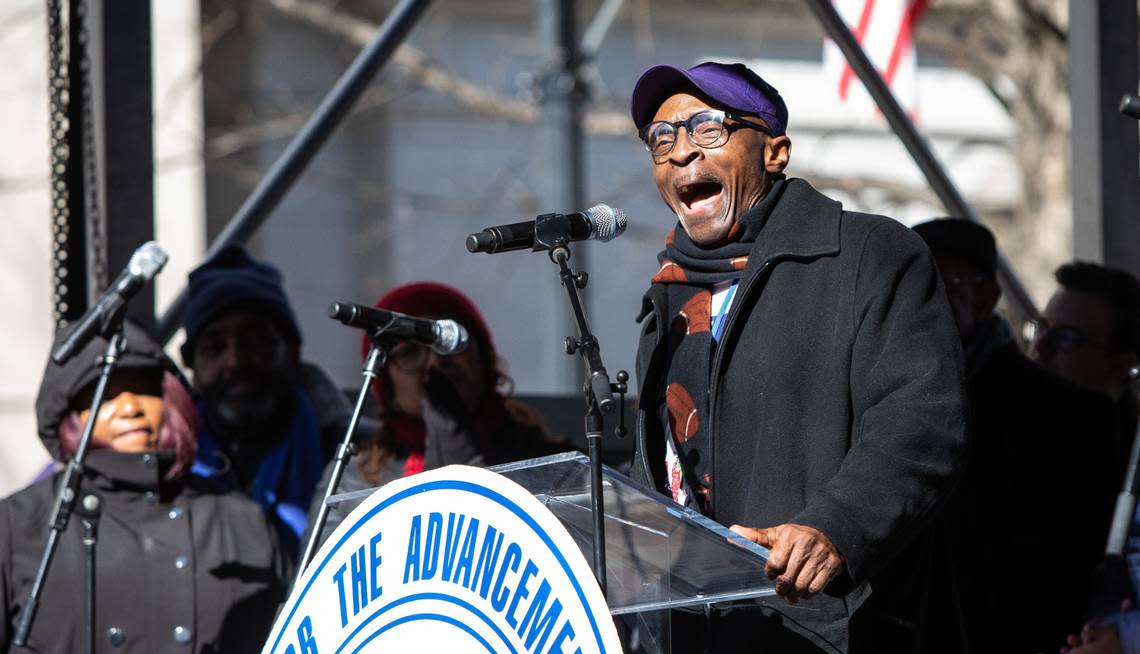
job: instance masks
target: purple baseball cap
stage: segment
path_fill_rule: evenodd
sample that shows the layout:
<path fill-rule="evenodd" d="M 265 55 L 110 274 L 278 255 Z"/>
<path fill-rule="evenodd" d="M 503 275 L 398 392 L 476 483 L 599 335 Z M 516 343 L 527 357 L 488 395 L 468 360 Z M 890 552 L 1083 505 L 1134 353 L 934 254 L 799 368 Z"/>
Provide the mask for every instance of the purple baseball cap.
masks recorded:
<path fill-rule="evenodd" d="M 633 89 L 631 101 L 631 115 L 638 130 L 651 122 L 657 110 L 665 99 L 686 87 L 695 87 L 708 97 L 729 108 L 742 113 L 755 115 L 762 118 L 775 135 L 785 134 L 788 115 L 787 107 L 778 91 L 746 66 L 740 63 L 728 64 L 704 62 L 686 70 L 667 65 L 660 65 L 649 68 L 640 78 Z"/>

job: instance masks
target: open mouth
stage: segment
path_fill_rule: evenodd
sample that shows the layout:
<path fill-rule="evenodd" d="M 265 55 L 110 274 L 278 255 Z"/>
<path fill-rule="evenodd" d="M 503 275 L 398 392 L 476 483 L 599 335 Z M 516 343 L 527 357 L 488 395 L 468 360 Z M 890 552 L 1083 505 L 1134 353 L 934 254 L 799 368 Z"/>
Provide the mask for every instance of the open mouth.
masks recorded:
<path fill-rule="evenodd" d="M 723 185 L 714 181 L 702 181 L 677 186 L 677 197 L 687 209 L 691 211 L 702 209 L 710 205 L 719 199 L 723 190 Z"/>

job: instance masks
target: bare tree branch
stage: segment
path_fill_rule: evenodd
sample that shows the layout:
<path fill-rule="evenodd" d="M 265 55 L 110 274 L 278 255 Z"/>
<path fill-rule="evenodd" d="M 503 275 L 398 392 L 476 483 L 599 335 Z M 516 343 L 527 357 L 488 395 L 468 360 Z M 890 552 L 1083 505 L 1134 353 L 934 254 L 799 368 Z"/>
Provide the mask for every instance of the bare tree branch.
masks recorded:
<path fill-rule="evenodd" d="M 466 108 L 480 115 L 529 123 L 535 122 L 540 114 L 537 106 L 495 93 L 461 78 L 438 66 L 429 63 L 421 51 L 404 43 L 398 47 L 393 57 L 393 63 L 402 68 L 423 86 L 447 95 Z M 300 0 L 266 0 L 267 4 L 287 16 L 328 32 L 360 47 L 364 47 L 371 42 L 378 28 L 375 24 L 328 5 Z"/>
<path fill-rule="evenodd" d="M 1045 298 L 1053 286 L 1050 270 L 1070 257 L 1072 218 L 1069 162 L 1071 123 L 1068 84 L 1068 57 L 1065 19 L 1068 5 L 1065 0 L 960 0 L 948 8 L 934 7 L 916 34 L 919 46 L 946 54 L 951 62 L 982 80 L 1003 103 L 1017 128 L 1012 150 L 1022 174 L 1023 201 L 1015 210 L 998 239 L 1038 300 Z"/>
<path fill-rule="evenodd" d="M 535 103 L 518 100 L 470 82 L 438 65 L 430 63 L 425 55 L 415 47 L 404 44 L 398 47 L 393 57 L 393 63 L 404 70 L 409 77 L 420 85 L 449 97 L 466 110 L 485 117 L 527 124 L 537 123 L 542 109 Z M 372 41 L 379 26 L 329 5 L 305 0 L 263 0 L 270 6 L 285 15 L 337 36 L 360 47 L 364 47 Z M 625 113 L 616 111 L 589 111 L 585 130 L 592 135 L 627 135 L 632 133 L 632 122 Z"/>

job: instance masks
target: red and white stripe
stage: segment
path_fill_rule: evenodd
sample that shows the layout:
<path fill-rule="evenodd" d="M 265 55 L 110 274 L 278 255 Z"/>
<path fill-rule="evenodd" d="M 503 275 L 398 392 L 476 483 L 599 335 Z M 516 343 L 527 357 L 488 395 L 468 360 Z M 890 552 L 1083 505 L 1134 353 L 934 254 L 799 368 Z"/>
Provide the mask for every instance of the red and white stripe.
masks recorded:
<path fill-rule="evenodd" d="M 914 28 L 927 6 L 929 0 L 833 0 L 834 5 L 904 108 L 913 116 L 917 109 L 916 63 L 912 37 Z M 835 80 L 839 100 L 852 112 L 860 116 L 877 115 L 874 104 L 835 43 L 825 38 L 824 49 L 824 64 L 830 78 Z"/>

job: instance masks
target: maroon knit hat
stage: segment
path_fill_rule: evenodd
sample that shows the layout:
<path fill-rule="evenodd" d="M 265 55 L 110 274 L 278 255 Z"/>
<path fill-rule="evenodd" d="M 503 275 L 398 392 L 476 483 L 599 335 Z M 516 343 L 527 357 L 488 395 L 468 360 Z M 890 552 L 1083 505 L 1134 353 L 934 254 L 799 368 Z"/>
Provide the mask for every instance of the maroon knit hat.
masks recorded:
<path fill-rule="evenodd" d="M 473 302 L 457 289 L 437 282 L 423 281 L 405 284 L 393 288 L 379 298 L 375 304 L 376 308 L 403 313 L 411 316 L 454 319 L 466 328 L 471 338 L 477 342 L 480 349 L 481 364 L 487 376 L 487 389 L 494 389 L 497 379 L 496 365 L 497 355 L 489 328 Z M 376 398 L 383 404 L 382 387 L 384 376 L 379 374 L 374 381 L 373 387 Z M 362 339 L 362 358 L 367 356 L 371 346 L 371 342 L 366 332 Z"/>

